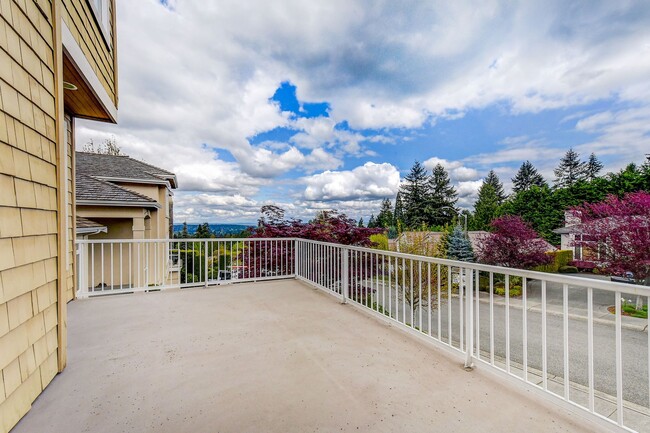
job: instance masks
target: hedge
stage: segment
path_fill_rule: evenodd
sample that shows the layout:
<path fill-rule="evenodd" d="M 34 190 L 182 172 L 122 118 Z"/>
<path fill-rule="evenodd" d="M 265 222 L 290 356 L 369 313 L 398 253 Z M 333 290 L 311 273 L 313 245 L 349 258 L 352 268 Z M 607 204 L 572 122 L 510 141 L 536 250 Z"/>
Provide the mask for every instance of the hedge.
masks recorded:
<path fill-rule="evenodd" d="M 557 251 L 547 252 L 546 254 L 550 255 L 554 259 L 551 263 L 534 268 L 534 270 L 542 272 L 555 273 L 559 272 L 560 268 L 567 266 L 569 262 L 573 260 L 573 250 L 558 250 Z"/>

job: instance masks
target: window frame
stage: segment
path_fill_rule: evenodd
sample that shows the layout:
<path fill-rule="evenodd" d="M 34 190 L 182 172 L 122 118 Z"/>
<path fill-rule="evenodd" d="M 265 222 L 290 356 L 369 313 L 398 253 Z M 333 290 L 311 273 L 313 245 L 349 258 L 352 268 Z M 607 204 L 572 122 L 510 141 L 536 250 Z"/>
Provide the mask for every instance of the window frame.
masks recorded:
<path fill-rule="evenodd" d="M 109 50 L 112 50 L 112 43 L 109 30 L 111 18 L 109 12 L 109 3 L 113 0 L 86 0 L 93 14 L 93 16 L 98 27 Z"/>

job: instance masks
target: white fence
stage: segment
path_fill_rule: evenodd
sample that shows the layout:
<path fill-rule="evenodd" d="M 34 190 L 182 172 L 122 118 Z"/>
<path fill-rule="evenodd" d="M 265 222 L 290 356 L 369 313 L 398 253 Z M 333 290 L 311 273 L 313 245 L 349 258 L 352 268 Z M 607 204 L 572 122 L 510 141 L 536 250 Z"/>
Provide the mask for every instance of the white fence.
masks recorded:
<path fill-rule="evenodd" d="M 650 288 L 607 281 L 483 265 L 298 239 L 247 239 L 120 241 L 79 241 L 79 297 L 116 293 L 214 285 L 233 282 L 285 278 L 296 278 L 397 325 L 461 356 L 466 366 L 483 366 L 501 377 L 612 428 L 622 431 L 650 431 L 650 361 L 649 320 L 623 316 L 622 311 L 627 302 L 635 303 L 640 296 L 646 306 L 650 298 Z"/>

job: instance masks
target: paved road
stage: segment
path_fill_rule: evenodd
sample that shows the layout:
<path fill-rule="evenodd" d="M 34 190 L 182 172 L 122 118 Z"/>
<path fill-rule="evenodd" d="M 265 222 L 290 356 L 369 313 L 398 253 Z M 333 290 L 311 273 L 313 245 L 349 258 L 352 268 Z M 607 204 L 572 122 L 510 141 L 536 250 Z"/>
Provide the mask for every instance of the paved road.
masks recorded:
<path fill-rule="evenodd" d="M 648 347 L 648 333 L 640 330 L 622 329 L 623 365 L 623 393 L 624 399 L 649 408 Z M 615 351 L 615 329 L 612 323 L 594 323 L 594 376 L 595 390 L 616 396 Z M 569 322 L 569 377 L 571 382 L 588 386 L 587 321 L 570 317 Z M 556 376 L 562 382 L 564 373 L 563 336 L 563 317 L 547 313 L 547 357 L 549 378 Z M 532 368 L 542 371 L 542 312 L 528 309 L 527 313 L 528 365 Z M 510 360 L 516 363 L 523 363 L 523 309 L 510 305 Z M 505 359 L 506 351 L 506 306 L 494 303 L 494 336 L 495 358 Z M 490 353 L 490 308 L 488 302 L 481 302 L 479 314 L 481 351 Z M 437 314 L 441 315 L 441 334 L 443 341 L 448 342 L 448 305 L 446 299 L 442 299 L 440 307 L 432 310 L 432 335 L 437 336 Z M 458 348 L 459 336 L 459 301 L 457 297 L 451 297 L 452 344 Z M 428 323 L 427 308 L 422 309 L 423 320 L 420 325 L 417 308 L 412 317 L 408 303 L 406 307 L 406 322 L 411 323 L 428 333 Z M 395 290 L 379 291 L 375 297 L 381 305 L 384 296 L 392 296 L 391 311 L 394 318 L 399 308 L 399 318 L 403 321 L 402 299 L 395 308 Z M 594 290 L 594 309 L 613 304 L 613 294 Z M 549 284 L 547 295 L 549 304 L 562 305 L 562 287 Z M 571 290 L 569 298 L 571 307 L 583 305 L 586 312 L 586 290 Z M 533 284 L 529 289 L 528 297 L 532 302 L 537 295 Z M 384 305 L 384 310 L 388 311 L 388 301 Z"/>

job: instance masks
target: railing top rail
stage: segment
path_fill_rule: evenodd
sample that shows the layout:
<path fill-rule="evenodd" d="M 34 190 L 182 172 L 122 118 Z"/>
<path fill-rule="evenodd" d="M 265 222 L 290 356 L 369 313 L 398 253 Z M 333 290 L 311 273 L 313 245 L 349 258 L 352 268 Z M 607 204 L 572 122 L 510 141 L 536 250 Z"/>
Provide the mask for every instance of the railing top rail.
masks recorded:
<path fill-rule="evenodd" d="M 176 243 L 205 242 L 205 241 L 220 242 L 228 241 L 233 242 L 268 241 L 272 240 L 277 241 L 293 241 L 297 238 L 258 238 L 251 237 L 247 238 L 187 238 L 179 239 L 181 238 L 157 239 L 77 239 L 76 244 L 103 244 L 138 243 L 161 243 L 163 242 Z"/>

